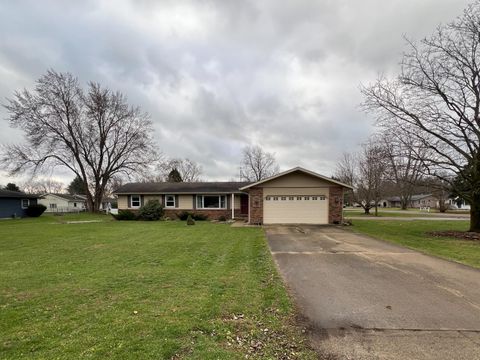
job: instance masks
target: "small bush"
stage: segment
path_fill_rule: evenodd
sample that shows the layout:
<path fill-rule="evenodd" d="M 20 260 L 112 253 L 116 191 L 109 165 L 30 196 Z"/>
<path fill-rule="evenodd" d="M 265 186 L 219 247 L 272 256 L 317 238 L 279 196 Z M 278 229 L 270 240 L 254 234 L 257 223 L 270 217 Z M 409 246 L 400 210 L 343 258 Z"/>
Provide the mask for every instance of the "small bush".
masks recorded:
<path fill-rule="evenodd" d="M 190 214 L 189 216 L 188 214 L 187 221 L 187 225 L 195 225 L 195 221 Z"/>
<path fill-rule="evenodd" d="M 117 220 L 137 220 L 137 215 L 131 211 L 129 210 L 119 210 L 117 215 L 113 214 L 111 215 Z"/>
<path fill-rule="evenodd" d="M 158 200 L 149 200 L 145 205 L 140 208 L 139 213 L 139 218 L 142 220 L 152 221 L 153 220 L 161 220 L 159 219 L 163 216 L 164 210 L 163 212 L 163 207 L 159 202 Z"/>
<path fill-rule="evenodd" d="M 47 209 L 46 206 L 39 204 L 32 204 L 31 206 L 30 204 L 26 210 L 26 215 L 30 217 L 37 217 L 41 216 L 46 209 Z"/>
<path fill-rule="evenodd" d="M 193 220 L 200 221 L 202 221 L 207 220 L 208 216 L 205 214 L 204 214 L 185 211 L 182 212 L 177 214 L 177 216 L 180 220 L 184 221 L 188 219 L 188 216 L 191 216 Z"/>

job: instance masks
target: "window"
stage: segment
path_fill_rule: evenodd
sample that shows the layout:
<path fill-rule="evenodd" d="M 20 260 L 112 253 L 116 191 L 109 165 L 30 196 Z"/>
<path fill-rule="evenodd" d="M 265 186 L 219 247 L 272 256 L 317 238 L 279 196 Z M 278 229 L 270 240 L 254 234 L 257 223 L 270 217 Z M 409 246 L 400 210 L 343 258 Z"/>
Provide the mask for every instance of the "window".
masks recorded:
<path fill-rule="evenodd" d="M 22 209 L 24 209 L 28 208 L 28 207 L 30 204 L 29 199 L 22 199 L 21 202 Z"/>
<path fill-rule="evenodd" d="M 165 207 L 168 208 L 174 208 L 176 206 L 175 201 L 175 196 L 173 195 L 166 195 L 165 200 Z"/>
<path fill-rule="evenodd" d="M 284 197 L 283 195 L 281 198 L 282 201 L 285 201 L 286 199 L 285 195 Z"/>
<path fill-rule="evenodd" d="M 312 200 L 317 200 L 317 196 L 312 196 Z"/>
<path fill-rule="evenodd" d="M 278 197 L 273 197 L 274 202 L 275 201 L 278 201 Z"/>
<path fill-rule="evenodd" d="M 77 203 L 75 201 L 73 204 L 74 207 L 77 207 Z"/>
<path fill-rule="evenodd" d="M 289 198 L 290 201 L 293 201 L 294 199 L 293 195 L 292 197 L 291 195 Z"/>
<path fill-rule="evenodd" d="M 301 196 L 297 196 L 297 200 L 302 200 L 302 197 Z"/>
<path fill-rule="evenodd" d="M 130 207 L 132 208 L 136 208 L 140 207 L 141 203 L 140 195 L 131 195 L 131 202 Z"/>
<path fill-rule="evenodd" d="M 201 195 L 197 196 L 197 208 L 200 209 L 225 209 L 226 207 L 226 196 L 224 195 Z"/>
<path fill-rule="evenodd" d="M 305 200 L 310 200 L 310 197 L 309 196 L 305 196 L 304 199 Z"/>
<path fill-rule="evenodd" d="M 320 200 L 324 200 L 327 198 L 323 195 L 320 195 L 319 198 Z"/>
<path fill-rule="evenodd" d="M 271 200 L 271 198 L 272 197 L 268 196 L 266 198 L 267 201 Z"/>
<path fill-rule="evenodd" d="M 49 206 L 50 209 L 56 209 L 57 208 L 57 204 L 55 203 L 50 203 Z"/>

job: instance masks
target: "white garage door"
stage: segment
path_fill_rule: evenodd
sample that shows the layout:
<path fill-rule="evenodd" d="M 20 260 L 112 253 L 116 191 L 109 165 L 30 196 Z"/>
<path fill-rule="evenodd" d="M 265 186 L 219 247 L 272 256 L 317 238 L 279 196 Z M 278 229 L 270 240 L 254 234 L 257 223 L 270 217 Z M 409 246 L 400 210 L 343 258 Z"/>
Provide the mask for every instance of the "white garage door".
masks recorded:
<path fill-rule="evenodd" d="M 264 188 L 264 224 L 328 224 L 328 192 L 323 189 L 315 191 L 309 191 L 306 189 L 267 189 Z"/>

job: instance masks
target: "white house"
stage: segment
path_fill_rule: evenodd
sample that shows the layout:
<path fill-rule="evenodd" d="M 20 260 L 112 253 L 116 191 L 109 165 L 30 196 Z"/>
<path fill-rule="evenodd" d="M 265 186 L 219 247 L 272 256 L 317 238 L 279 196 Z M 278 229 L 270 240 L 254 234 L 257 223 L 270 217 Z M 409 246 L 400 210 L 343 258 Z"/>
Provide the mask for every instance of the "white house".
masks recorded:
<path fill-rule="evenodd" d="M 86 207 L 86 197 L 82 195 L 76 195 L 53 193 L 42 194 L 38 201 L 38 203 L 43 205 L 47 207 L 46 212 L 78 212 L 85 211 Z"/>

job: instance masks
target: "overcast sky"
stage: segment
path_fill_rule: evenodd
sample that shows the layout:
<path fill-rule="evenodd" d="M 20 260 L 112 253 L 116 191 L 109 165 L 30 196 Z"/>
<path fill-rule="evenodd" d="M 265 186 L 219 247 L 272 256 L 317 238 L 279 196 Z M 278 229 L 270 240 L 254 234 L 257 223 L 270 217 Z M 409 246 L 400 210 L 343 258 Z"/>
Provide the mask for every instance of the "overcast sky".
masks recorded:
<path fill-rule="evenodd" d="M 468 1 L 460 0 L 370 0 L 212 1 L 46 1 L 16 1 L 0 0 L 0 96 L 2 104 L 16 89 L 29 88 L 49 68 L 73 73 L 84 83 L 93 80 L 126 94 L 131 104 L 140 106 L 150 114 L 155 125 L 155 138 L 164 154 L 173 157 L 189 157 L 202 165 L 205 179 L 229 180 L 236 176 L 242 147 L 248 144 L 259 144 L 268 151 L 274 152 L 282 170 L 299 165 L 329 176 L 334 172 L 336 162 L 344 151 L 353 151 L 371 134 L 373 120 L 359 110 L 360 97 L 359 84 L 372 82 L 379 73 L 395 74 L 405 44 L 403 34 L 416 40 L 431 33 L 438 24 L 450 21 L 462 12 Z M 22 142 L 21 133 L 9 127 L 3 107 L 0 111 L 0 143 Z M 18 179 L 12 179 L 0 174 L 0 183 Z M 57 177 L 71 177 L 58 171 Z"/>

